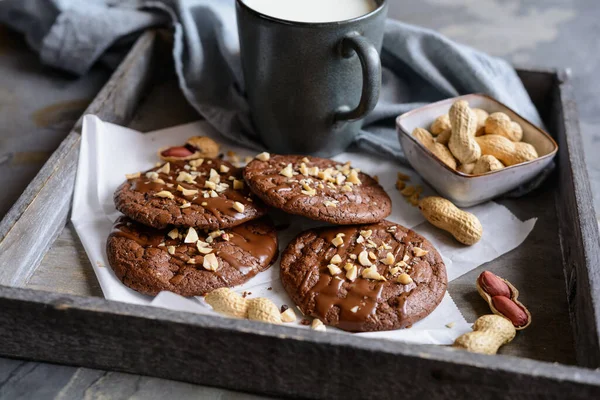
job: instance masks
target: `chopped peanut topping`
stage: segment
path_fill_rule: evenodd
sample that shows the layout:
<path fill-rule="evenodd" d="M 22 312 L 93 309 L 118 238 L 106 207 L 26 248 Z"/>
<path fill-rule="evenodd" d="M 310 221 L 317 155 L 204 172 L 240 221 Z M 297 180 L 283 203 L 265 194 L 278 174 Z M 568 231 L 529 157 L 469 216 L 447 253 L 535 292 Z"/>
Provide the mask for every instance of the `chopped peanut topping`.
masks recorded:
<path fill-rule="evenodd" d="M 145 175 L 148 179 L 153 180 L 158 179 L 159 177 L 158 173 L 153 171 L 149 171 L 151 172 L 147 172 Z"/>
<path fill-rule="evenodd" d="M 326 331 L 326 328 L 324 324 L 319 319 L 315 319 L 312 321 L 311 328 L 312 330 L 321 331 Z"/>
<path fill-rule="evenodd" d="M 204 187 L 211 190 L 215 190 L 216 188 L 216 184 L 214 182 L 206 180 Z"/>
<path fill-rule="evenodd" d="M 181 193 L 185 196 L 192 196 L 198 194 L 198 190 L 188 189 L 183 188 L 182 186 L 178 185 L 177 190 L 183 192 Z"/>
<path fill-rule="evenodd" d="M 189 165 L 195 168 L 196 168 L 202 165 L 204 161 L 204 159 L 195 159 L 197 160 L 193 160 L 189 161 Z"/>
<path fill-rule="evenodd" d="M 236 190 L 242 190 L 244 187 L 244 182 L 242 180 L 238 180 L 236 178 L 233 182 L 233 189 Z"/>
<path fill-rule="evenodd" d="M 204 256 L 203 267 L 206 269 L 211 271 L 215 271 L 219 268 L 218 260 L 213 252 Z"/>
<path fill-rule="evenodd" d="M 235 201 L 237 202 L 234 202 L 233 207 L 235 210 L 241 213 L 243 213 L 245 208 L 243 204 L 239 202 Z"/>
<path fill-rule="evenodd" d="M 299 170 L 302 175 L 309 176 L 308 171 L 308 169 L 305 163 L 301 163 Z"/>
<path fill-rule="evenodd" d="M 337 236 L 333 239 L 332 240 L 332 244 L 337 247 L 341 246 L 344 242 L 343 238 L 341 236 Z"/>
<path fill-rule="evenodd" d="M 419 247 L 415 247 L 414 246 L 413 251 L 414 256 L 419 257 L 423 256 L 429 253 L 426 251 Z"/>
<path fill-rule="evenodd" d="M 255 158 L 261 161 L 268 161 L 270 158 L 270 154 L 266 152 L 264 152 L 255 156 Z"/>
<path fill-rule="evenodd" d="M 210 181 L 216 184 L 220 183 L 220 177 L 219 173 L 215 170 L 211 168 L 209 176 L 209 181 Z"/>
<path fill-rule="evenodd" d="M 291 163 L 289 163 L 286 167 L 281 170 L 279 174 L 289 178 L 293 177 L 293 168 Z"/>
<path fill-rule="evenodd" d="M 141 173 L 139 172 L 135 172 L 137 173 L 127 174 L 125 175 L 128 180 L 140 178 L 141 177 Z"/>
<path fill-rule="evenodd" d="M 297 318 L 296 319 L 296 315 L 292 308 L 289 308 L 280 314 L 282 322 L 286 323 L 295 322 Z"/>
<path fill-rule="evenodd" d="M 170 172 L 170 164 L 171 163 L 167 162 L 161 168 L 156 171 L 158 173 L 162 173 L 169 174 Z"/>
<path fill-rule="evenodd" d="M 363 251 L 359 253 L 358 257 L 359 263 L 363 266 L 367 267 L 372 265 L 371 261 L 369 260 L 369 256 L 368 252 L 363 250 Z"/>
<path fill-rule="evenodd" d="M 308 169 L 308 172 L 309 176 L 318 176 L 319 172 L 319 167 L 315 166 Z"/>
<path fill-rule="evenodd" d="M 349 263 L 347 264 L 346 264 L 344 268 L 347 272 L 346 273 L 346 278 L 351 281 L 353 281 L 357 278 L 358 274 L 358 270 L 357 266 Z"/>
<path fill-rule="evenodd" d="M 393 265 L 395 261 L 395 258 L 392 253 L 388 252 L 386 255 L 386 258 L 382 260 L 383 263 L 387 265 Z"/>
<path fill-rule="evenodd" d="M 386 280 L 377 270 L 376 266 L 371 266 L 371 267 L 363 269 L 360 276 L 366 279 L 370 279 L 384 281 Z"/>
<path fill-rule="evenodd" d="M 351 170 L 349 175 L 347 181 L 354 184 L 361 184 L 361 182 L 359 178 L 358 177 L 358 173 L 356 169 L 352 169 L 354 170 Z"/>
<path fill-rule="evenodd" d="M 212 249 L 209 244 L 200 240 L 199 239 L 196 243 L 196 246 L 198 250 L 201 254 L 207 254 L 212 252 Z"/>
<path fill-rule="evenodd" d="M 397 281 L 402 284 L 405 285 L 407 285 L 413 282 L 413 279 L 408 274 L 404 273 L 403 273 L 398 277 Z"/>
<path fill-rule="evenodd" d="M 336 275 L 342 272 L 342 271 L 338 266 L 333 264 L 331 264 L 327 265 L 327 269 L 328 268 L 331 275 Z"/>
<path fill-rule="evenodd" d="M 167 191 L 161 191 L 155 194 L 156 198 L 157 197 L 165 198 L 174 199 L 174 195 L 171 192 Z"/>
<path fill-rule="evenodd" d="M 194 228 L 190 227 L 184 240 L 184 243 L 194 243 L 198 241 L 199 239 L 197 232 Z"/>
<path fill-rule="evenodd" d="M 189 173 L 184 171 L 180 171 L 176 180 L 176 181 L 181 182 L 191 183 L 195 183 L 195 177 Z"/>

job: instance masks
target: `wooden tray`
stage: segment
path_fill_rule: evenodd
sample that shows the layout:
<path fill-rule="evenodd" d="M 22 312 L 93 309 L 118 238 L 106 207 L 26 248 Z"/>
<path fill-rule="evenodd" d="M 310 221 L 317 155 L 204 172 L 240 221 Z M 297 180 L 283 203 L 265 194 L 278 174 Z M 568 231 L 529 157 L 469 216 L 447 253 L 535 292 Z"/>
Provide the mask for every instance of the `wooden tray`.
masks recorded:
<path fill-rule="evenodd" d="M 519 248 L 451 282 L 448 289 L 468 321 L 490 311 L 475 289 L 475 277 L 486 268 L 514 283 L 521 291 L 520 299 L 533 313 L 533 324 L 496 356 L 473 354 L 447 347 L 416 345 L 327 333 L 113 302 L 104 300 L 88 260 L 71 226 L 67 224 L 75 178 L 81 126 L 80 120 L 0 224 L 0 354 L 5 356 L 116 370 L 233 389 L 282 396 L 327 398 L 334 397 L 371 398 L 401 393 L 409 397 L 442 398 L 464 395 L 519 397 L 600 398 L 600 348 L 600 272 L 599 239 L 570 82 L 565 72 L 520 70 L 519 74 L 553 136 L 559 141 L 558 170 L 544 186 L 525 198 L 500 201 L 522 219 L 539 217 L 535 230 Z M 88 109 L 104 120 L 146 131 L 197 120 L 198 116 L 186 103 L 178 87 L 171 62 L 170 35 L 161 31 L 144 34 Z"/>

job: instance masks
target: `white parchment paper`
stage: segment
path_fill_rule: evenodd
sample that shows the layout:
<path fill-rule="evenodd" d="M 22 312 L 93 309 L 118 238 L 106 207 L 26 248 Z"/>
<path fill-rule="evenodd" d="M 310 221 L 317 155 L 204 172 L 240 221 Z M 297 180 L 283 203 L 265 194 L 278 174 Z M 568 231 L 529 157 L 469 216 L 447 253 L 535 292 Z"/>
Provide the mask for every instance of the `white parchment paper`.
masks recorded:
<path fill-rule="evenodd" d="M 198 135 L 210 136 L 221 142 L 223 153 L 232 150 L 243 160 L 247 156 L 253 156 L 254 152 L 222 141 L 216 132 L 206 123 L 202 121 L 143 134 L 133 130 L 104 122 L 91 114 L 84 118 L 80 153 L 71 219 L 90 260 L 106 298 L 111 300 L 155 306 L 183 311 L 218 315 L 200 298 L 186 298 L 164 291 L 154 298 L 140 294 L 123 285 L 108 266 L 105 250 L 106 239 L 119 213 L 113 205 L 113 193 L 125 178 L 125 174 L 149 169 L 158 161 L 157 150 L 163 147 L 184 143 L 188 137 Z M 377 177 L 392 199 L 394 212 L 387 219 L 414 229 L 429 239 L 438 249 L 446 262 L 449 279 L 453 279 L 517 247 L 533 229 L 536 220 L 522 222 L 504 207 L 492 202 L 468 210 L 478 216 L 484 226 L 484 236 L 477 245 L 469 247 L 460 245 L 448 235 L 426 223 L 417 208 L 409 205 L 395 188 L 396 176 L 399 171 L 411 176 L 410 184 L 424 184 L 426 194 L 433 194 L 414 171 L 401 167 L 392 161 L 365 154 L 345 153 L 334 158 L 338 161 L 352 161 L 353 166 Z M 354 334 L 361 336 L 430 344 L 450 344 L 459 335 L 470 330 L 470 325 L 462 316 L 449 294 L 446 294 L 441 304 L 427 317 L 408 329 L 392 331 Z M 279 262 L 268 270 L 258 274 L 245 284 L 234 289 L 239 292 L 251 292 L 250 297 L 268 297 L 278 305 L 294 305 L 279 281 Z M 274 214 L 274 218 L 284 218 L 290 222 L 290 227 L 279 233 L 280 251 L 301 231 L 324 224 L 299 217 Z M 308 329 L 298 318 L 296 325 L 299 329 Z M 327 331 L 348 333 L 329 327 Z"/>

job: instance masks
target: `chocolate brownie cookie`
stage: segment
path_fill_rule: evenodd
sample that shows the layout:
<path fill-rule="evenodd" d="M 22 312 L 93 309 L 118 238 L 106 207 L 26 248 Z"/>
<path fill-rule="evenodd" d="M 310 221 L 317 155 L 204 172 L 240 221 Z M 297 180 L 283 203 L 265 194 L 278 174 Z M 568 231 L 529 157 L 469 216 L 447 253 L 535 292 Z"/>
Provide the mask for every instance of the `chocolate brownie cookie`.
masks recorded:
<path fill-rule="evenodd" d="M 143 294 L 155 295 L 161 291 L 170 291 L 185 296 L 194 296 L 201 295 L 221 287 L 231 287 L 244 283 L 259 272 L 265 270 L 277 259 L 277 239 L 274 225 L 267 219 L 256 220 L 226 230 L 204 231 L 191 228 L 170 228 L 159 230 L 142 225 L 126 217 L 121 217 L 116 223 L 107 240 L 107 251 L 109 263 L 117 276 L 125 285 Z"/>
<path fill-rule="evenodd" d="M 447 278 L 445 266 L 440 255 L 426 239 L 409 229 L 387 221 L 383 221 L 378 224 L 327 228 L 303 232 L 290 243 L 282 255 L 281 264 L 281 280 L 288 293 L 304 314 L 318 318 L 326 324 L 351 332 L 390 330 L 409 327 L 432 312 L 442 300 L 447 287 Z"/>
<path fill-rule="evenodd" d="M 351 167 L 350 163 L 341 164 L 331 160 L 314 157 L 274 155 L 268 156 L 263 153 L 260 157 L 250 162 L 244 170 L 244 177 L 251 190 L 267 204 L 280 209 L 288 213 L 300 215 L 316 220 L 339 224 L 375 223 L 383 219 L 391 213 L 391 200 L 385 191 L 373 178 Z"/>
<path fill-rule="evenodd" d="M 159 229 L 170 225 L 194 227 L 202 229 L 221 229 L 238 225 L 246 221 L 263 216 L 266 212 L 266 207 L 257 199 L 253 197 L 244 183 L 241 170 L 227 162 L 219 159 L 199 159 L 179 162 L 169 162 L 145 172 L 127 175 L 128 180 L 115 191 L 114 200 L 117 209 L 134 220 Z"/>

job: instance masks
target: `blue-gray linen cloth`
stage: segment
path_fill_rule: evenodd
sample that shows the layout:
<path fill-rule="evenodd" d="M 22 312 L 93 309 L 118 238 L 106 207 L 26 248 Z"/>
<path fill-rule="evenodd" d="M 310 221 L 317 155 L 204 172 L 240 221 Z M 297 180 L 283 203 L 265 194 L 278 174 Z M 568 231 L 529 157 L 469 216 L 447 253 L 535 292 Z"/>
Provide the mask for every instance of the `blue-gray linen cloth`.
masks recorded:
<path fill-rule="evenodd" d="M 38 52 L 43 63 L 82 76 L 97 60 L 115 67 L 129 44 L 144 30 L 152 27 L 173 26 L 175 35 L 173 55 L 180 86 L 190 104 L 224 136 L 238 143 L 257 149 L 262 148 L 250 123 L 248 107 L 244 94 L 234 0 L 190 0 L 136 1 L 85 0 L 5 0 L 0 3 L 0 22 L 24 33 L 29 45 Z M 506 104 L 537 125 L 541 125 L 541 120 L 514 69 L 507 62 L 454 42 L 433 31 L 392 20 L 387 20 L 381 57 L 383 70 L 381 97 L 374 111 L 368 115 L 355 143 L 360 149 L 406 162 L 395 132 L 394 120 L 396 116 L 427 103 L 467 93 L 485 93 Z M 539 185 L 545 174 L 513 194 L 522 194 Z"/>

